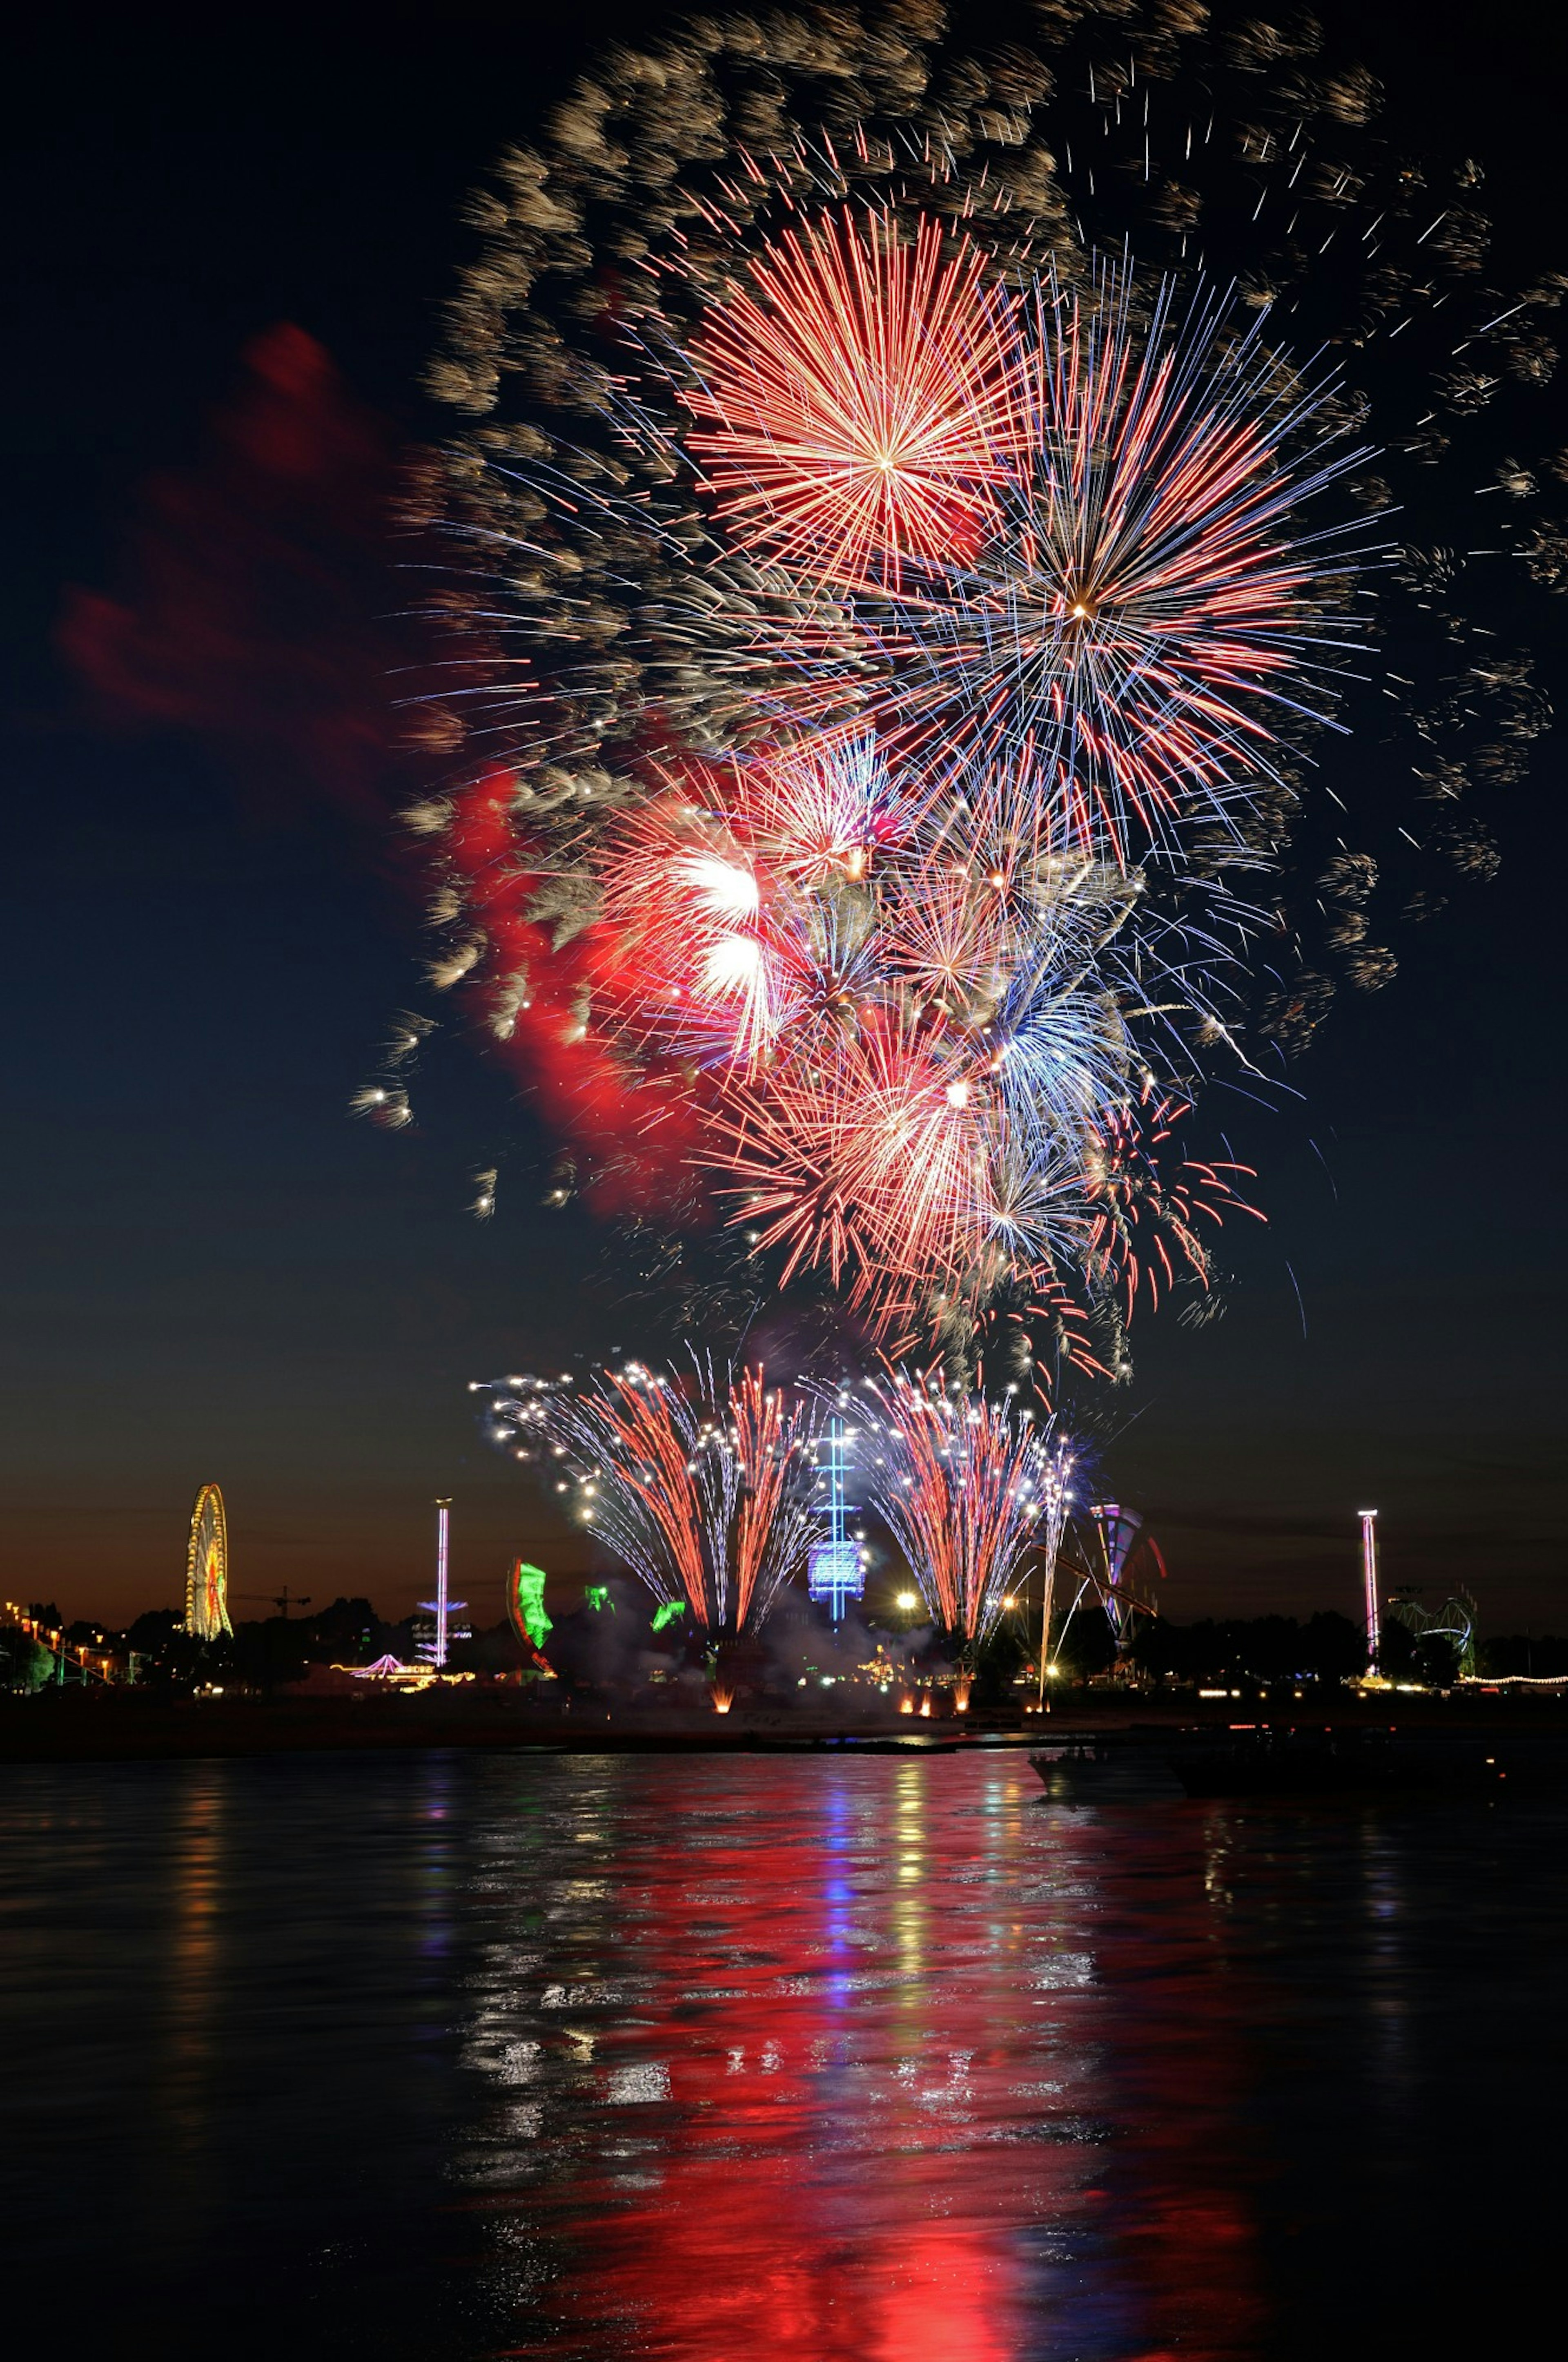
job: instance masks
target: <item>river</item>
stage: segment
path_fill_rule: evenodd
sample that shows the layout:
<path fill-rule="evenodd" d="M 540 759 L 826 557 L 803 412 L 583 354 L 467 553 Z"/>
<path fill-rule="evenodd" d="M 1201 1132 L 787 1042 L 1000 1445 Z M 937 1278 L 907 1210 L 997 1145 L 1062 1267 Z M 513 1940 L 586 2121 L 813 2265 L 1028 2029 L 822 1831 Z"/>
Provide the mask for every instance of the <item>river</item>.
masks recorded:
<path fill-rule="evenodd" d="M 1553 1803 L 1284 1806 L 1158 1799 L 1053 1805 L 1017 1750 L 949 1756 L 610 1757 L 450 1753 L 8 1770 L 0 1857 L 0 2052 L 6 2121 L 0 2184 L 12 2289 L 48 2315 L 51 2353 L 183 2356 L 551 2357 L 553 2362 L 1103 2362 L 1522 2351 L 1507 2325 L 1549 2290 L 1563 2194 L 1565 1810 Z"/>

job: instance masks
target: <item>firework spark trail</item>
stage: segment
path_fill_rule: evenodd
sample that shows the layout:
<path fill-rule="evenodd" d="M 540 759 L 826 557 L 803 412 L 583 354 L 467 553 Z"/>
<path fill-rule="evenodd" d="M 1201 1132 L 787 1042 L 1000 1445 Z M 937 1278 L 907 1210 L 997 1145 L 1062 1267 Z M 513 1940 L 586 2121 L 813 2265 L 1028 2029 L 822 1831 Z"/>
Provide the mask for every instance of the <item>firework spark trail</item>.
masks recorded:
<path fill-rule="evenodd" d="M 1091 1161 L 1087 1193 L 1091 1211 L 1081 1262 L 1091 1283 L 1101 1282 L 1119 1294 L 1126 1319 L 1132 1319 L 1141 1287 L 1148 1293 L 1152 1308 L 1177 1285 L 1179 1274 L 1171 1249 L 1187 1273 L 1207 1288 L 1211 1271 L 1210 1249 L 1197 1227 L 1201 1220 L 1219 1228 L 1228 1212 L 1240 1211 L 1260 1221 L 1266 1218 L 1237 1193 L 1233 1181 L 1255 1177 L 1249 1167 L 1167 1157 L 1162 1154 L 1189 1108 L 1169 1098 L 1151 1105 L 1147 1095 L 1135 1114 L 1114 1112 L 1102 1123 Z"/>
<path fill-rule="evenodd" d="M 637 1363 L 599 1374 L 587 1389 L 523 1378 L 487 1390 L 492 1440 L 509 1442 L 516 1456 L 560 1472 L 557 1486 L 575 1491 L 578 1514 L 661 1602 L 682 1604 L 717 1641 L 754 1628 L 764 1619 L 782 1584 L 803 1569 L 815 1529 L 815 1409 L 767 1386 L 760 1367 L 723 1379 L 700 1361 L 694 1364 L 695 1385 L 654 1374 Z"/>
<path fill-rule="evenodd" d="M 981 1395 L 949 1395 L 929 1381 L 899 1372 L 888 1385 L 870 1389 L 882 1415 L 872 1502 L 904 1554 L 935 1623 L 954 1640 L 970 1649 L 987 1639 L 1036 1536 L 1036 1522 L 1048 1505 L 1049 1465 L 1042 1434 L 1026 1410 L 991 1402 Z"/>
<path fill-rule="evenodd" d="M 735 1504 L 732 1551 L 735 1631 L 743 1631 L 765 1614 L 774 1592 L 789 1572 L 803 1568 L 815 1528 L 809 1507 L 816 1483 L 806 1472 L 808 1429 L 779 1388 L 767 1389 L 761 1368 L 747 1368 L 729 1388 L 727 1467 L 731 1473 Z"/>

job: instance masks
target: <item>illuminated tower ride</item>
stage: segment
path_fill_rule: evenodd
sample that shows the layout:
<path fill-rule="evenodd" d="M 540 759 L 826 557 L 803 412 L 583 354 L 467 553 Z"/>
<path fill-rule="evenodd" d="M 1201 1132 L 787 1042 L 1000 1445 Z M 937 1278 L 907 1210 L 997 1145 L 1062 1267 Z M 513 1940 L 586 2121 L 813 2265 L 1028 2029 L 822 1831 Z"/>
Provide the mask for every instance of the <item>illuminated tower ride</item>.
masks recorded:
<path fill-rule="evenodd" d="M 422 1609 L 434 1617 L 433 1633 L 418 1643 L 418 1653 L 437 1669 L 444 1669 L 447 1661 L 449 1638 L 466 1638 L 466 1628 L 453 1628 L 450 1619 L 463 1609 L 466 1603 L 449 1599 L 449 1548 L 451 1496 L 437 1499 L 437 1573 L 435 1599 L 420 1604 Z"/>
<path fill-rule="evenodd" d="M 1072 1496 L 1067 1486 L 1073 1464 L 1071 1456 L 1058 1450 L 1051 1452 L 1041 1491 L 1045 1508 L 1045 1531 L 1040 1558 L 1041 1576 L 1041 1633 L 1038 1655 L 1038 1705 L 1045 1707 L 1047 1681 L 1050 1663 L 1050 1640 L 1056 1579 L 1067 1513 Z"/>
<path fill-rule="evenodd" d="M 1369 1672 L 1377 1672 L 1380 1661 L 1380 1619 L 1376 1530 L 1377 1510 L 1365 1509 L 1359 1513 L 1361 1530 L 1365 1618 Z"/>
<path fill-rule="evenodd" d="M 225 1514 L 220 1488 L 214 1483 L 203 1485 L 196 1498 L 191 1524 L 187 1566 L 185 1630 L 192 1636 L 207 1641 L 233 1633 L 227 1608 L 228 1570 Z"/>
<path fill-rule="evenodd" d="M 825 1488 L 818 1510 L 822 1529 L 808 1556 L 807 1586 L 811 1599 L 827 1603 L 834 1624 L 842 1620 L 847 1600 L 863 1595 L 863 1566 L 859 1546 L 848 1534 L 845 1482 L 848 1461 L 848 1439 L 843 1420 L 836 1417 L 828 1421 L 819 1459 Z"/>

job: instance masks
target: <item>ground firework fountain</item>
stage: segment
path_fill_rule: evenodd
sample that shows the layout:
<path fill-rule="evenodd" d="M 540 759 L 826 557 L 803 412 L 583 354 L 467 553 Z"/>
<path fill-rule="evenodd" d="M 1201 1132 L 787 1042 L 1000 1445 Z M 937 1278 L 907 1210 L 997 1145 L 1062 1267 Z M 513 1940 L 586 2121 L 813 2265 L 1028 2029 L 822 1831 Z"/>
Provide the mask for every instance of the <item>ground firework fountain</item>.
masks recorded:
<path fill-rule="evenodd" d="M 729 1374 L 696 1362 L 684 1375 L 655 1374 L 636 1363 L 599 1375 L 580 1389 L 568 1383 L 519 1378 L 485 1390 L 490 1436 L 570 1496 L 576 1516 L 647 1588 L 663 1609 L 687 1609 L 710 1649 L 722 1655 L 762 1627 L 784 1583 L 804 1571 L 817 1528 L 816 1416 L 811 1405 L 768 1385 L 760 1367 Z"/>
<path fill-rule="evenodd" d="M 978 1651 L 992 1632 L 1044 1517 L 1047 1543 L 1052 1526 L 1052 1462 L 1032 1411 L 945 1387 L 937 1380 L 899 1374 L 884 1386 L 867 1388 L 875 1420 L 872 1499 L 916 1581 L 933 1622 L 957 1654 L 959 1666 L 959 1710 L 965 1709 Z"/>

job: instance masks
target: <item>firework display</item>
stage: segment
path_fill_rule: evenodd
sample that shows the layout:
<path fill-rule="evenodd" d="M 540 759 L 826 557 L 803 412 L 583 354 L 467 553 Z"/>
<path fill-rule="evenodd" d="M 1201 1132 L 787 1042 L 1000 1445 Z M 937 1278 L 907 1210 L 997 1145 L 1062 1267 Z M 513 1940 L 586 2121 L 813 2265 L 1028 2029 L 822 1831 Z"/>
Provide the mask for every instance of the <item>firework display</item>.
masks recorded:
<path fill-rule="evenodd" d="M 750 291 L 713 309 L 694 349 L 695 378 L 686 397 L 696 417 L 713 422 L 686 438 L 736 546 L 773 557 L 789 570 L 856 590 L 882 579 L 896 585 L 905 561 L 945 568 L 956 549 L 976 549 L 992 524 L 989 487 L 1003 480 L 1012 442 L 1004 310 L 984 283 L 981 254 L 962 243 L 948 256 L 938 223 L 917 217 L 908 244 L 894 214 L 868 214 L 788 231 L 752 267 Z"/>
<path fill-rule="evenodd" d="M 1125 868 L 1155 844 L 1186 855 L 1194 821 L 1216 822 L 1241 853 L 1251 791 L 1272 778 L 1284 710 L 1324 720 L 1355 635 L 1341 614 L 1351 588 L 1343 534 L 1312 527 L 1310 502 L 1367 455 L 1339 449 L 1327 386 L 1306 383 L 1265 342 L 1261 323 L 1197 282 L 1183 314 L 1177 282 L 1162 278 L 1142 296 L 1131 271 L 1090 254 L 1083 285 L 1068 285 L 1055 263 L 1007 308 L 1006 418 L 982 528 L 949 537 L 944 560 L 912 596 L 893 602 L 886 635 L 892 677 L 878 701 L 918 723 L 920 743 L 944 775 L 969 757 L 1025 766 L 1029 798 L 1053 833 Z"/>
<path fill-rule="evenodd" d="M 816 1288 L 889 1358 L 937 1349 L 970 1381 L 983 1350 L 1041 1384 L 1050 1363 L 1121 1374 L 1124 1323 L 1181 1286 L 1210 1289 L 1219 1226 L 1246 1205 L 1245 1168 L 1181 1143 L 1215 1070 L 1256 1089 L 1314 1032 L 1341 981 L 1372 988 L 1395 970 L 1376 914 L 1430 917 L 1449 877 L 1497 866 L 1485 825 L 1458 810 L 1469 789 L 1517 777 L 1548 715 L 1528 662 L 1472 615 L 1471 580 L 1568 581 L 1536 507 L 1548 466 L 1495 457 L 1500 425 L 1526 448 L 1554 355 L 1541 324 L 1568 281 L 1492 285 L 1474 161 L 1418 166 L 1378 134 L 1376 87 L 1304 20 L 1286 31 L 1161 0 L 1048 0 L 992 54 L 960 50 L 938 9 L 913 0 L 863 19 L 849 10 L 701 21 L 604 60 L 474 202 L 484 249 L 465 280 L 432 388 L 466 418 L 421 495 L 461 555 L 442 602 L 451 680 L 424 734 L 452 749 L 452 775 L 413 816 L 441 866 L 434 983 L 468 996 L 565 1142 L 559 1187 L 645 1225 L 728 1238 L 740 1291 Z M 753 1575 L 674 1532 L 685 1395 L 633 1386 L 597 1407 L 673 1456 L 663 1511 L 644 1503 L 624 1537 L 704 1621 L 744 1620 Z M 1377 783 L 1353 810 L 1324 755 L 1347 732 L 1376 734 Z M 1416 541 L 1404 511 L 1452 521 L 1452 546 Z M 408 1102 L 390 1072 L 371 1111 Z"/>
<path fill-rule="evenodd" d="M 535 1461 L 570 1499 L 576 1515 L 669 1612 L 686 1609 L 713 1642 L 734 1639 L 762 1623 L 782 1584 L 804 1570 L 816 1530 L 815 1418 L 809 1407 L 766 1385 L 761 1368 L 723 1375 L 698 1364 L 686 1382 L 631 1363 L 576 1389 L 570 1382 L 521 1378 L 485 1389 L 489 1433 L 522 1461 Z"/>
<path fill-rule="evenodd" d="M 988 1638 L 1032 1547 L 1045 1539 L 1052 1554 L 1060 1536 L 1060 1498 L 1048 1441 L 1030 1409 L 945 1387 L 936 1379 L 900 1373 L 865 1394 L 874 1448 L 869 1450 L 869 1496 L 917 1583 L 933 1623 L 960 1651 L 971 1651 Z"/>

